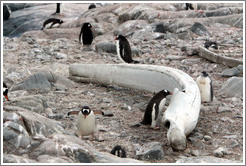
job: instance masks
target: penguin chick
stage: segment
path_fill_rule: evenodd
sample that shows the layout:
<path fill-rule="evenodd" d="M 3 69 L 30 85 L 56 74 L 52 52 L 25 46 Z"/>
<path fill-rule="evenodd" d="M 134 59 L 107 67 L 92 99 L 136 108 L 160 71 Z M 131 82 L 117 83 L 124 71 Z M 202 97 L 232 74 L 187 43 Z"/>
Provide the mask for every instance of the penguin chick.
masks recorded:
<path fill-rule="evenodd" d="M 42 29 L 41 30 L 45 29 L 46 28 L 51 28 L 55 25 L 60 25 L 64 22 L 60 19 L 52 18 L 50 18 L 44 22 L 43 25 Z"/>
<path fill-rule="evenodd" d="M 120 60 L 124 63 L 139 63 L 139 61 L 133 60 L 132 57 L 132 53 L 130 45 L 127 39 L 122 35 L 117 35 L 119 36 L 116 36 L 115 40 L 117 40 L 116 43 L 117 50 L 117 54 Z"/>
<path fill-rule="evenodd" d="M 209 102 L 213 101 L 213 92 L 212 81 L 208 75 L 204 70 L 201 75 L 197 78 L 196 82 L 199 88 L 201 96 L 201 101 L 204 102 Z"/>
<path fill-rule="evenodd" d="M 166 96 L 171 95 L 172 95 L 172 93 L 165 89 L 163 90 L 162 90 L 153 96 L 151 100 L 149 102 L 145 110 L 145 113 L 143 119 L 140 123 L 146 125 L 150 125 L 151 128 L 156 129 L 157 129 L 156 127 L 157 123 L 157 119 L 160 113 L 163 109 L 165 105 L 166 101 Z"/>
<path fill-rule="evenodd" d="M 7 85 L 3 82 L 3 94 L 7 101 L 9 101 L 8 96 L 8 89 Z"/>
<path fill-rule="evenodd" d="M 218 46 L 216 42 L 208 41 L 207 40 L 204 44 L 204 46 L 206 49 L 210 49 L 208 48 L 210 47 L 214 49 L 218 49 Z"/>
<path fill-rule="evenodd" d="M 83 45 L 91 45 L 91 44 L 93 40 L 93 34 L 92 29 L 91 31 L 92 26 L 89 22 L 85 22 L 82 27 L 81 30 L 79 37 L 79 43 L 80 41 L 81 45 L 83 40 Z"/>
<path fill-rule="evenodd" d="M 74 114 L 78 115 L 77 117 L 77 121 L 76 126 L 77 124 L 77 129 L 79 137 L 81 137 L 91 135 L 94 140 L 94 134 L 96 131 L 96 121 L 94 113 L 88 106 L 84 106 L 80 111 L 72 111 L 68 112 L 68 116 Z"/>
<path fill-rule="evenodd" d="M 116 145 L 111 151 L 110 153 L 117 156 L 122 158 L 126 158 L 126 152 L 120 145 Z"/>

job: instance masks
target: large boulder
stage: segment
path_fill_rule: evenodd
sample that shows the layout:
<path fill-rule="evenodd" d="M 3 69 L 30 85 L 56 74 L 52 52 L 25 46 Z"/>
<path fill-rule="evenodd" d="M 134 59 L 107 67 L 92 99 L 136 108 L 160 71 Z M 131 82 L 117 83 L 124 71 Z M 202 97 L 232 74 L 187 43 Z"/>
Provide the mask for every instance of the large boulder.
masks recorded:
<path fill-rule="evenodd" d="M 221 92 L 219 93 L 225 94 L 230 97 L 238 97 L 243 98 L 243 77 L 232 77 L 230 78 L 224 83 L 219 91 Z"/>

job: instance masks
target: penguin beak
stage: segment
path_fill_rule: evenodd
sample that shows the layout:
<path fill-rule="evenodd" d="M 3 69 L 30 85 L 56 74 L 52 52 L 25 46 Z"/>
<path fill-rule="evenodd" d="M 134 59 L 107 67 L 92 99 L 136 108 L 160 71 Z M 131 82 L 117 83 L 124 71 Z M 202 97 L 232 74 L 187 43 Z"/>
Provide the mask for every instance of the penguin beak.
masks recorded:
<path fill-rule="evenodd" d="M 6 95 L 4 95 L 7 101 L 9 101 L 8 96 Z"/>
<path fill-rule="evenodd" d="M 170 95 L 173 95 L 173 93 L 170 93 Z"/>
<path fill-rule="evenodd" d="M 86 119 L 86 116 L 88 115 L 84 115 L 84 119 Z"/>

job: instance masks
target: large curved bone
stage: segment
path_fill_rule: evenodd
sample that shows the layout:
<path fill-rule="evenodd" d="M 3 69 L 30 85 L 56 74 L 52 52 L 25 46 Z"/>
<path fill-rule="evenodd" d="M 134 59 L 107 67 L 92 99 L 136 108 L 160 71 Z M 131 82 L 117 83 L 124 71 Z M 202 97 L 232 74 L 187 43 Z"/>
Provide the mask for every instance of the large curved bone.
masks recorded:
<path fill-rule="evenodd" d="M 157 92 L 163 89 L 166 89 L 172 92 L 174 91 L 169 105 L 163 116 L 162 121 L 167 126 L 169 126 L 167 137 L 170 143 L 173 148 L 178 150 L 182 150 L 186 148 L 186 136 L 195 128 L 199 116 L 201 100 L 200 93 L 196 83 L 190 76 L 183 72 L 179 70 L 163 66 L 149 65 L 121 64 L 72 64 L 69 68 L 69 77 L 74 80 L 78 82 L 87 82 L 109 84 L 113 84 L 129 88 L 141 90 L 151 92 Z"/>

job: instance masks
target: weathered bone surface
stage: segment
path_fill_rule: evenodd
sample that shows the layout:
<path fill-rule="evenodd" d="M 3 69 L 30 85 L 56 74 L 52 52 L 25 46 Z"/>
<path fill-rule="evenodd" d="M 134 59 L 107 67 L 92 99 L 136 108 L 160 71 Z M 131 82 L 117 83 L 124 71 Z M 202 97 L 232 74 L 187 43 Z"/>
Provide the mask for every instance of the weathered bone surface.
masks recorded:
<path fill-rule="evenodd" d="M 186 137 L 195 127 L 197 123 L 199 115 L 200 109 L 201 99 L 199 90 L 196 83 L 190 76 L 183 72 L 179 70 L 167 67 L 154 65 L 145 65 L 123 64 L 72 64 L 69 68 L 69 77 L 74 80 L 78 82 L 94 83 L 113 84 L 129 88 L 141 90 L 151 92 L 157 92 L 163 89 L 166 89 L 174 93 L 172 97 L 169 105 L 163 116 L 162 121 L 167 126 L 169 126 L 167 137 L 170 143 L 173 148 L 178 150 L 182 150 L 186 148 Z"/>

